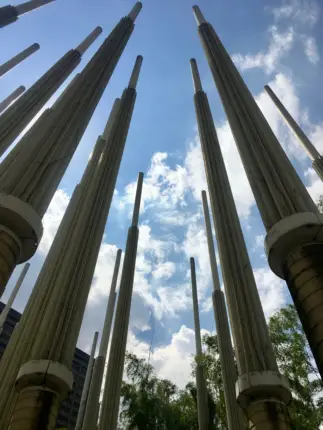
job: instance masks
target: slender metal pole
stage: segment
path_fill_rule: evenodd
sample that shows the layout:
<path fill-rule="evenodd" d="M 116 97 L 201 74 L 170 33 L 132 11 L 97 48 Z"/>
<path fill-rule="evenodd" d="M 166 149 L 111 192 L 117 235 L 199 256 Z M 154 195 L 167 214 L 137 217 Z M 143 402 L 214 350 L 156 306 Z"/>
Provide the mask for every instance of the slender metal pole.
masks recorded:
<path fill-rule="evenodd" d="M 90 356 L 87 369 L 85 380 L 82 393 L 80 405 L 77 418 L 75 430 L 80 430 L 82 429 L 84 414 L 87 402 L 89 390 L 91 379 L 93 368 L 95 351 L 96 349 L 98 337 L 99 332 L 95 332 L 92 345 Z"/>
<path fill-rule="evenodd" d="M 0 334 L 2 333 L 4 324 L 6 320 L 8 314 L 16 297 L 21 286 L 29 269 L 30 265 L 30 263 L 26 263 L 24 266 L 22 271 L 13 290 L 5 307 L 0 315 Z"/>

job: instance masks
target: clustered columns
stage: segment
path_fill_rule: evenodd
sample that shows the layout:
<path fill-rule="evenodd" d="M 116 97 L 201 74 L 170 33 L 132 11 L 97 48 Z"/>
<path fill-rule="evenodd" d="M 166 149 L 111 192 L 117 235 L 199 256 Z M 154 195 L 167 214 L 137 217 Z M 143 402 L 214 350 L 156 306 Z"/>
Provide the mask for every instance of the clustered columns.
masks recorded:
<path fill-rule="evenodd" d="M 323 158 L 312 143 L 307 136 L 284 106 L 272 89 L 267 85 L 264 88 L 267 93 L 279 111 L 283 118 L 294 133 L 297 138 L 302 145 L 307 154 L 311 160 L 313 168 L 323 182 Z"/>
<path fill-rule="evenodd" d="M 286 281 L 297 310 L 321 376 L 323 376 L 323 218 L 285 153 L 231 59 L 213 28 L 203 17 L 198 7 L 194 6 L 201 41 L 230 125 L 249 181 L 267 233 L 265 244 L 269 265 L 274 273 Z"/>
<path fill-rule="evenodd" d="M 10 146 L 50 98 L 72 73 L 80 63 L 83 55 L 86 51 L 92 45 L 102 32 L 102 27 L 97 27 L 74 49 L 70 50 L 62 57 L 33 84 L 18 101 L 7 110 L 0 118 L 0 155 L 3 155 Z"/>
<path fill-rule="evenodd" d="M 101 389 L 104 373 L 104 368 L 106 360 L 110 335 L 114 311 L 117 293 L 116 294 L 116 289 L 121 259 L 122 250 L 120 248 L 117 253 L 111 285 L 108 303 L 104 323 L 98 356 L 96 357 L 90 387 L 84 418 L 83 424 L 78 430 L 96 430 L 97 428 L 98 414 Z"/>
<path fill-rule="evenodd" d="M 206 191 L 202 191 L 202 199 L 206 232 L 213 283 L 214 289 L 212 295 L 213 304 L 219 348 L 221 366 L 221 370 L 224 388 L 224 394 L 225 400 L 227 421 L 229 430 L 243 430 L 245 427 L 245 420 L 243 416 L 242 410 L 238 405 L 236 399 L 235 384 L 238 377 L 234 359 L 231 337 L 226 307 L 224 294 L 220 287 L 220 284 L 212 232 L 211 222 L 208 205 Z M 198 80 L 198 72 L 195 60 L 191 60 L 191 67 L 195 69 L 194 76 Z"/>
<path fill-rule="evenodd" d="M 99 430 L 116 430 L 118 420 L 121 389 L 125 357 L 132 296 L 139 234 L 138 223 L 143 181 L 143 173 L 139 173 L 133 214 L 132 223 L 128 231 L 123 267 L 115 316 L 114 328 L 113 331 L 103 396 L 101 407 L 101 411 L 99 425 Z"/>
<path fill-rule="evenodd" d="M 141 2 L 136 4 L 129 15 L 121 19 L 117 25 L 81 73 L 72 81 L 63 95 L 51 108 L 47 109 L 30 130 L 22 138 L 0 166 L 0 295 L 2 294 L 9 278 L 16 265 L 26 261 L 34 255 L 42 235 L 42 219 L 78 145 L 100 99 L 109 81 L 121 55 L 134 29 L 134 20 L 142 8 Z M 133 97 L 127 92 L 129 100 Z"/>
<path fill-rule="evenodd" d="M 195 333 L 196 351 L 196 357 L 197 361 L 195 369 L 196 373 L 197 404 L 199 430 L 207 430 L 211 427 L 208 405 L 208 394 L 204 372 L 203 367 L 199 361 L 202 355 L 202 347 L 199 314 L 198 298 L 197 289 L 196 276 L 195 261 L 193 257 L 190 260 L 191 277 L 192 287 L 193 308 L 194 320 Z"/>
<path fill-rule="evenodd" d="M 29 12 L 39 8 L 56 0 L 30 0 L 30 1 L 14 6 L 9 5 L 0 8 L 0 28 L 4 27 L 17 21 L 18 17 Z"/>
<path fill-rule="evenodd" d="M 98 138 L 94 151 L 80 183 L 75 190 L 54 241 L 36 283 L 19 325 L 16 329 L 0 363 L 0 378 L 4 395 L 0 397 L 0 428 L 7 428 L 10 421 L 10 430 L 53 430 L 60 403 L 71 387 L 72 379 L 70 369 L 91 283 L 110 206 L 136 99 L 134 74 L 138 74 L 143 59 L 138 56 L 130 80 L 132 86 L 125 89 L 121 98 L 114 103 L 107 125 L 102 135 Z M 14 388 L 15 379 L 17 395 Z"/>
<path fill-rule="evenodd" d="M 236 384 L 237 401 L 244 411 L 247 418 L 251 423 L 251 428 L 259 430 L 287 430 L 291 429 L 287 406 L 291 398 L 288 385 L 284 378 L 279 374 L 259 296 L 233 197 L 207 97 L 202 88 L 195 60 L 191 60 L 195 90 L 194 101 L 203 156 L 212 208 L 222 272 L 229 312 L 230 321 L 237 359 L 239 377 Z"/>

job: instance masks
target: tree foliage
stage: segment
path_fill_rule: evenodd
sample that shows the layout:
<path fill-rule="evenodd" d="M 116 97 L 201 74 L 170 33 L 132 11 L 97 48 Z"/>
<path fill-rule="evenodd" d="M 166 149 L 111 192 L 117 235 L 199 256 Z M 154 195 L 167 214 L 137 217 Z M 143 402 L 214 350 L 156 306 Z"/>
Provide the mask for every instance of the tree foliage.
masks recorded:
<path fill-rule="evenodd" d="M 170 381 L 157 378 L 153 368 L 146 361 L 128 353 L 126 357 L 126 371 L 128 382 L 123 382 L 120 423 L 123 430 L 198 430 L 196 385 L 190 381 L 184 390 L 180 390 Z M 269 320 L 269 330 L 280 371 L 288 380 L 293 394 L 293 401 L 289 408 L 294 430 L 318 430 L 323 421 L 323 385 L 308 346 L 307 340 L 294 306 L 290 305 L 275 313 Z M 195 358 L 197 362 L 203 365 L 209 394 L 210 430 L 228 430 L 227 426 L 224 393 L 217 336 L 206 335 L 203 337 L 204 353 L 200 356 Z M 192 363 L 194 377 L 195 359 Z"/>
<path fill-rule="evenodd" d="M 167 380 L 157 378 L 153 369 L 146 361 L 137 357 L 133 354 L 127 353 L 126 358 L 126 374 L 129 382 L 124 382 L 121 393 L 122 398 L 121 403 L 121 411 L 120 420 L 121 428 L 125 430 L 144 430 L 149 429 L 164 430 L 168 429 L 185 430 L 189 429 L 198 430 L 198 426 L 196 408 L 196 399 L 192 396 L 189 385 L 185 390 L 181 391 L 171 382 Z"/>
<path fill-rule="evenodd" d="M 314 360 L 309 348 L 305 334 L 302 327 L 296 309 L 292 304 L 279 311 L 270 318 L 269 323 L 269 330 L 279 368 L 281 372 L 289 382 L 293 396 L 293 401 L 290 407 L 290 412 L 295 430 L 307 429 L 310 430 L 318 429 L 323 420 L 322 381 L 315 365 Z"/>

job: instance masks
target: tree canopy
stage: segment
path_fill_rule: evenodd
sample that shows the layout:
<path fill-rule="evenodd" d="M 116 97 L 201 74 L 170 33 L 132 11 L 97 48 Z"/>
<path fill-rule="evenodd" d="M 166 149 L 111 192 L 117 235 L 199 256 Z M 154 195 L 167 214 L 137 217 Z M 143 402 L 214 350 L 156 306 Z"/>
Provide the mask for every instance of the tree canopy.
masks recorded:
<path fill-rule="evenodd" d="M 196 385 L 191 382 L 187 384 L 184 390 L 180 390 L 175 384 L 168 380 L 158 378 L 152 366 L 143 359 L 137 357 L 133 354 L 127 353 L 126 360 L 126 367 L 127 382 L 123 383 L 122 392 L 120 422 L 119 428 L 123 430 L 143 430 L 147 429 L 162 430 L 198 430 Z M 293 400 L 289 408 L 294 430 L 318 430 L 323 421 L 323 385 L 308 346 L 307 340 L 294 306 L 289 305 L 274 314 L 270 319 L 268 324 L 270 334 L 280 371 L 288 380 L 293 394 Z M 210 430 L 228 430 L 227 426 L 224 395 L 217 335 L 205 335 L 203 339 L 204 353 L 199 357 L 192 358 L 192 373 L 194 377 L 196 360 L 203 365 L 209 394 Z"/>

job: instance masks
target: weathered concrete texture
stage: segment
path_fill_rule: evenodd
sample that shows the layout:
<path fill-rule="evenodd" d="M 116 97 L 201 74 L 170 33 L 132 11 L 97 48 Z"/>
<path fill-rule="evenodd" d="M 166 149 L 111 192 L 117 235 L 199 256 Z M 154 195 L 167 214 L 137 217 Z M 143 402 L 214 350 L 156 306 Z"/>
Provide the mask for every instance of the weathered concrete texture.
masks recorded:
<path fill-rule="evenodd" d="M 267 233 L 265 244 L 270 267 L 277 275 L 286 280 L 296 306 L 317 365 L 323 378 L 323 222 L 323 218 L 282 148 L 217 35 L 209 23 L 204 23 L 199 26 L 199 32 L 208 61 L 224 107 L 248 178 Z M 290 265 L 289 255 L 297 254 L 298 265 L 304 264 L 307 268 L 302 281 L 298 278 L 301 272 L 300 267 Z M 314 244 L 315 252 L 309 251 L 310 244 Z"/>
<path fill-rule="evenodd" d="M 236 398 L 235 385 L 238 377 L 237 370 L 235 365 L 229 325 L 224 295 L 220 287 L 220 284 L 215 253 L 211 224 L 206 192 L 202 190 L 202 198 L 205 222 L 210 261 L 214 289 L 212 296 L 217 335 L 220 357 L 222 378 L 223 380 L 227 421 L 229 430 L 241 430 L 246 428 L 246 421 L 243 416 L 242 409 L 238 406 Z M 192 61 L 192 68 L 196 69 L 194 76 L 199 80 L 196 62 Z M 197 91 L 202 91 L 202 87 Z"/>
<path fill-rule="evenodd" d="M 132 296 L 139 232 L 137 224 L 139 213 L 143 179 L 143 173 L 139 173 L 134 209 L 132 224 L 129 228 L 119 292 L 112 338 L 111 344 L 104 390 L 99 425 L 99 430 L 116 430 L 118 418 L 122 380 L 123 373 L 127 339 Z"/>
<path fill-rule="evenodd" d="M 2 333 L 4 324 L 6 320 L 8 314 L 17 295 L 26 275 L 29 269 L 30 265 L 30 263 L 26 263 L 23 268 L 21 272 L 13 290 L 4 309 L 2 311 L 0 315 L 0 334 Z"/>
<path fill-rule="evenodd" d="M 109 134 L 99 138 L 81 182 L 75 189 L 57 234 L 38 278 L 19 325 L 16 329 L 0 363 L 0 374 L 3 396 L 0 397 L 0 428 L 7 428 L 11 418 L 10 430 L 52 430 L 51 424 L 43 424 L 49 417 L 48 412 L 54 416 L 68 386 L 67 381 L 92 279 L 107 218 L 134 106 L 137 91 L 133 88 L 127 88 L 123 94 L 116 115 L 112 114 L 110 118 L 113 122 Z M 15 385 L 21 390 L 18 399 L 14 387 L 19 369 L 42 360 L 59 365 L 61 374 L 51 379 L 51 387 L 46 386 L 48 379 L 46 372 L 43 374 L 42 387 L 39 387 L 39 378 L 32 374 L 21 382 L 19 377 Z M 40 398 L 48 388 L 53 394 L 52 398 L 43 397 L 48 403 L 53 402 L 48 409 L 41 405 L 42 420 L 41 425 L 35 419 L 39 416 L 33 410 L 33 406 L 24 408 L 25 415 L 31 417 L 29 424 L 25 426 L 19 413 L 25 400 L 37 391 Z M 40 376 L 42 372 L 36 366 L 37 371 Z"/>
<path fill-rule="evenodd" d="M 4 153 L 51 97 L 70 75 L 81 62 L 83 52 L 81 52 L 76 48 L 69 51 L 32 85 L 19 100 L 6 111 L 0 118 L 0 155 L 3 155 Z M 81 44 L 82 47 L 84 43 L 89 47 L 88 41 L 93 42 L 102 32 L 102 27 L 97 27 Z"/>
<path fill-rule="evenodd" d="M 19 16 L 43 6 L 56 0 L 33 0 L 14 6 L 8 5 L 0 8 L 0 28 L 4 27 L 17 21 Z"/>
<path fill-rule="evenodd" d="M 99 332 L 95 332 L 92 345 L 90 356 L 87 369 L 81 399 L 76 422 L 75 430 L 81 430 L 83 422 L 84 416 L 85 411 L 88 400 L 88 395 L 93 373 L 94 359 L 98 337 Z"/>
<path fill-rule="evenodd" d="M 26 89 L 24 86 L 20 86 L 14 91 L 6 98 L 1 102 L 0 103 L 0 113 L 2 112 L 10 106 L 12 102 L 13 102 L 19 97 L 23 94 Z M 0 116 L 0 120 L 1 122 L 1 118 Z"/>
<path fill-rule="evenodd" d="M 0 295 L 16 264 L 23 262 L 30 258 L 36 250 L 42 233 L 42 224 L 41 220 L 63 176 L 113 72 L 134 28 L 134 23 L 130 18 L 124 17 L 120 21 L 84 69 L 70 85 L 64 96 L 41 116 L 37 124 L 20 141 L 14 150 L 14 155 L 9 154 L 10 162 L 10 167 L 4 171 L 1 166 L 0 225 L 4 227 L 0 240 L 0 273 L 2 269 L 2 280 L 0 277 Z M 6 247 L 9 241 L 10 253 L 16 252 L 10 259 L 5 256 L 10 255 Z M 129 91 L 126 96 L 130 101 L 133 97 Z M 21 250 L 20 253 L 13 248 L 13 243 Z M 7 166 L 6 158 L 3 163 Z"/>
<path fill-rule="evenodd" d="M 287 409 L 287 404 L 291 398 L 288 385 L 284 378 L 279 374 L 258 292 L 233 197 L 207 97 L 203 91 L 197 91 L 194 97 L 199 132 L 212 208 L 219 253 L 229 312 L 231 326 L 237 359 L 239 378 L 237 384 L 237 398 L 246 415 L 257 429 L 291 429 Z M 256 405 L 262 412 L 261 421 L 252 414 Z M 283 406 L 284 416 L 280 413 Z"/>
<path fill-rule="evenodd" d="M 285 121 L 294 133 L 297 138 L 302 145 L 306 152 L 309 157 L 313 163 L 313 167 L 322 181 L 323 181 L 323 160 L 320 154 L 304 132 L 291 115 L 270 87 L 266 84 L 265 90 L 275 105 Z"/>
<path fill-rule="evenodd" d="M 108 347 L 113 317 L 116 299 L 116 288 L 122 252 L 119 248 L 117 255 L 112 280 L 103 329 L 98 356 L 95 361 L 94 367 L 85 414 L 82 428 L 85 430 L 97 430 L 97 425 L 98 417 L 96 413 L 99 410 L 98 405 L 99 403 L 101 390 Z"/>
<path fill-rule="evenodd" d="M 198 361 L 196 364 L 196 378 L 197 398 L 198 420 L 199 426 L 199 430 L 208 430 L 211 426 L 209 414 L 208 403 L 208 395 L 204 373 L 203 367 Z M 195 338 L 196 346 L 196 356 L 198 360 L 202 354 L 201 329 L 200 328 L 199 311 L 196 278 L 195 261 L 193 257 L 190 260 L 191 277 L 192 287 L 193 308 L 194 318 Z"/>
<path fill-rule="evenodd" d="M 0 77 L 4 76 L 6 73 L 15 67 L 19 64 L 38 50 L 40 49 L 40 45 L 37 43 L 35 43 L 30 46 L 9 60 L 5 63 L 1 65 L 0 66 Z"/>

